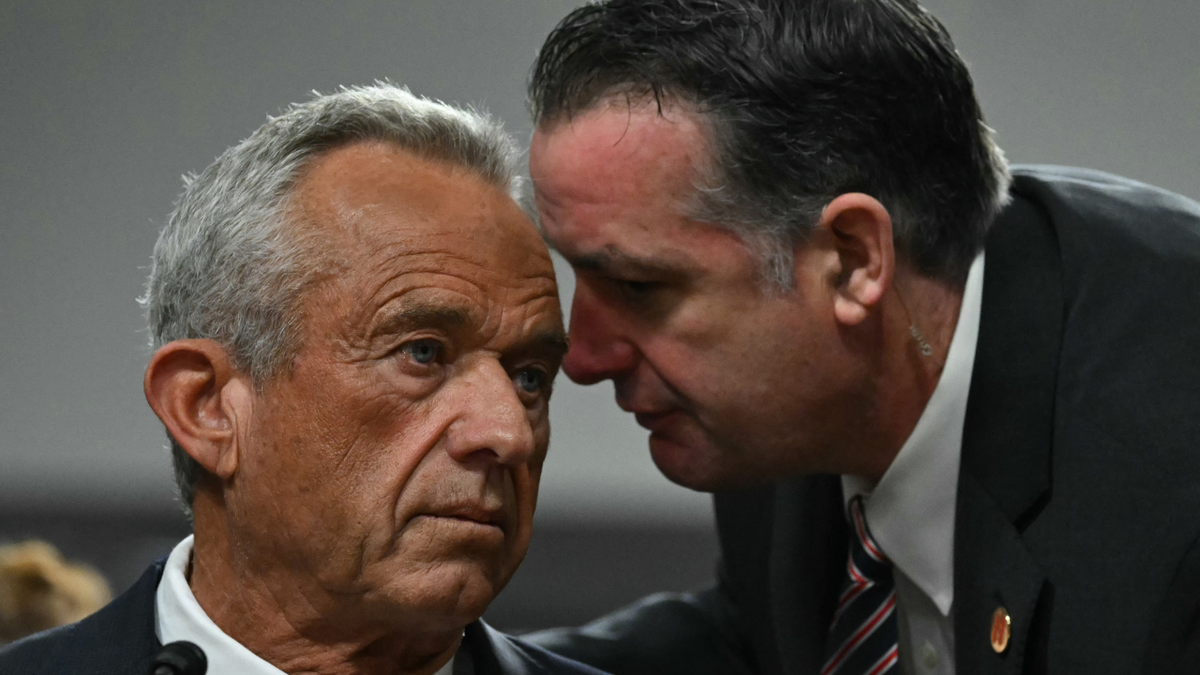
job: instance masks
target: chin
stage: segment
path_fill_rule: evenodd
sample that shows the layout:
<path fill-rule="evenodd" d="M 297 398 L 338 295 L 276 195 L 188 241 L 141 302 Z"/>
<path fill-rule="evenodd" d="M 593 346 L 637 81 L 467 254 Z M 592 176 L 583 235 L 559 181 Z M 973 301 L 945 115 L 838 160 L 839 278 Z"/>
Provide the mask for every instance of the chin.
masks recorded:
<path fill-rule="evenodd" d="M 495 529 L 443 522 L 439 519 L 419 519 L 397 540 L 395 553 L 380 566 L 376 579 L 385 596 L 398 606 L 406 606 L 444 626 L 457 624 L 461 627 L 479 617 L 512 576 L 525 549 L 505 542 L 504 536 L 487 530 Z"/>
<path fill-rule="evenodd" d="M 677 484 L 697 491 L 712 492 L 729 487 L 727 478 L 719 468 L 718 451 L 708 446 L 698 448 L 690 445 L 686 445 L 656 434 L 652 434 L 649 442 L 651 457 L 656 466 L 667 479 Z"/>
<path fill-rule="evenodd" d="M 457 630 L 479 618 L 499 592 L 507 578 L 490 568 L 475 561 L 451 559 L 430 565 L 417 573 L 411 573 L 395 579 L 389 588 L 383 589 L 383 595 L 398 615 L 419 616 L 424 629 L 439 630 Z"/>
<path fill-rule="evenodd" d="M 465 625 L 479 618 L 484 612 L 499 592 L 501 586 L 494 584 L 491 580 L 481 576 L 467 576 L 459 583 L 452 583 L 442 586 L 447 601 L 442 607 L 447 618 L 456 624 Z"/>

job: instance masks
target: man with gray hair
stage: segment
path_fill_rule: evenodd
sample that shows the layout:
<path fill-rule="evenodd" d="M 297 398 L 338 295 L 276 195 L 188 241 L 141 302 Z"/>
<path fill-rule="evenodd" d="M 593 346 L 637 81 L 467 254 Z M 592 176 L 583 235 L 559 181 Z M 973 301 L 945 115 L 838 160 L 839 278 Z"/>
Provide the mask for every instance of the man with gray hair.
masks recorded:
<path fill-rule="evenodd" d="M 485 116 L 418 98 L 394 86 L 376 85 L 318 97 L 271 120 L 190 180 L 155 249 L 146 302 L 155 350 L 144 376 L 145 396 L 169 434 L 179 488 L 195 531 L 121 597 L 89 619 L 12 645 L 0 654 L 0 671 L 28 673 L 148 673 L 159 660 L 187 673 L 273 673 L 382 674 L 539 673 L 596 674 L 594 670 L 504 636 L 477 620 L 525 556 L 548 435 L 548 400 L 566 345 L 552 264 L 540 236 L 518 202 L 522 189 L 513 142 Z"/>

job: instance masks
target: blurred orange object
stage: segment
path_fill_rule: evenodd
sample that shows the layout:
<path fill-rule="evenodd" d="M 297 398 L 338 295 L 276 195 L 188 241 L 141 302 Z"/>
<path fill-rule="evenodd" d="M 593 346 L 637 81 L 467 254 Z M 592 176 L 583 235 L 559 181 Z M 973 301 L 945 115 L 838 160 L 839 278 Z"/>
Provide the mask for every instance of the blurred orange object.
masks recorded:
<path fill-rule="evenodd" d="M 109 585 L 99 573 L 90 567 L 65 561 L 55 547 L 43 541 L 32 540 L 21 543 L 0 546 L 0 644 L 13 641 L 30 634 L 80 620 L 104 606 L 112 597 Z"/>

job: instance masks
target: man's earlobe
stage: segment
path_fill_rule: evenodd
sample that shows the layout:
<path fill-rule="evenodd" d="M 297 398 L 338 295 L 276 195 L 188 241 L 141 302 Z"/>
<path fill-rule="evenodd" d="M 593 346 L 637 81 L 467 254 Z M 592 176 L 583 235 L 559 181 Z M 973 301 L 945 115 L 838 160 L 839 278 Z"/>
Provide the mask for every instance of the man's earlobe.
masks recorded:
<path fill-rule="evenodd" d="M 170 342 L 156 351 L 147 367 L 144 379 L 144 390 L 147 401 L 177 443 L 206 470 L 224 480 L 230 479 L 237 470 L 239 450 L 239 431 L 249 419 L 252 402 L 251 387 L 244 376 L 237 371 L 223 348 L 212 340 L 195 339 Z"/>
<path fill-rule="evenodd" d="M 892 281 L 895 263 L 895 253 L 891 218 L 885 207 L 877 199 L 861 193 L 849 193 L 838 196 L 827 205 L 818 224 L 832 236 L 840 268 L 836 281 L 834 308 L 837 322 L 847 325 L 856 325 L 862 322 L 878 304 Z"/>

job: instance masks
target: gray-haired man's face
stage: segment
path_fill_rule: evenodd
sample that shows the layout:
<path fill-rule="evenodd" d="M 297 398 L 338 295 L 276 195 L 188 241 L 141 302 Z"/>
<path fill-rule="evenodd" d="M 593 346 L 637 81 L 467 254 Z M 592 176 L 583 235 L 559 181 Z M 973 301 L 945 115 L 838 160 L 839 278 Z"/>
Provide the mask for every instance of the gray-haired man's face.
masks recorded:
<path fill-rule="evenodd" d="M 372 616 L 420 631 L 445 630 L 477 618 L 514 572 L 527 549 L 541 468 L 549 440 L 548 398 L 566 346 L 554 272 L 540 235 L 508 195 L 465 171 L 378 144 L 357 144 L 331 151 L 316 160 L 297 189 L 296 220 L 322 242 L 335 271 L 308 293 L 303 308 L 306 338 L 290 372 L 269 383 L 256 401 L 236 479 L 226 487 L 226 504 L 249 553 L 278 568 L 275 575 L 329 597 L 352 598 L 359 619 Z"/>

